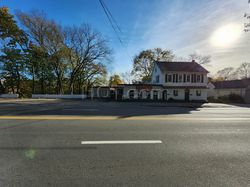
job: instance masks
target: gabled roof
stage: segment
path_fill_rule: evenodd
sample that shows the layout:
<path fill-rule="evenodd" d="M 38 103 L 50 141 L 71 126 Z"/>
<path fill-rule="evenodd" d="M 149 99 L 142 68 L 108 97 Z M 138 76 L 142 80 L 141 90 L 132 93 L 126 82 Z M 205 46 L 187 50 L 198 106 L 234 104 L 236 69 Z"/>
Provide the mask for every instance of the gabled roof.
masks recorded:
<path fill-rule="evenodd" d="M 214 82 L 215 89 L 221 89 L 226 88 L 228 89 L 233 88 L 231 89 L 236 88 L 245 88 L 250 87 L 250 78 L 246 79 L 238 80 L 222 81 Z"/>
<path fill-rule="evenodd" d="M 194 61 L 190 62 L 177 62 L 161 61 L 155 61 L 156 65 L 160 68 L 161 71 L 173 71 L 190 72 L 197 72 L 208 73 L 208 71 L 199 64 Z"/>

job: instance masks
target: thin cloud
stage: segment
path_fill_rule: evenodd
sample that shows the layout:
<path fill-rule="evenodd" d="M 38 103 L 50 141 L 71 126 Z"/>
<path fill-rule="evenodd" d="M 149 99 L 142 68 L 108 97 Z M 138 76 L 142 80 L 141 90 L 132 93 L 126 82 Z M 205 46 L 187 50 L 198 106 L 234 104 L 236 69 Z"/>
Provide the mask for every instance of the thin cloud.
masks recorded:
<path fill-rule="evenodd" d="M 131 40 L 127 43 L 130 53 L 133 55 L 144 49 L 158 47 L 172 49 L 177 56 L 186 57 L 195 51 L 205 55 L 212 55 L 212 62 L 211 67 L 208 67 L 211 72 L 214 72 L 221 68 L 228 66 L 232 66 L 236 67 L 246 59 L 250 57 L 246 50 L 250 47 L 248 43 L 249 39 L 248 35 L 242 32 L 242 35 L 239 41 L 232 46 L 225 49 L 216 48 L 211 45 L 210 38 L 214 31 L 220 27 L 229 23 L 242 24 L 242 29 L 243 31 L 244 16 L 243 18 L 244 13 L 248 11 L 248 6 L 247 2 L 243 0 L 239 1 L 231 0 L 203 0 L 205 1 L 195 0 L 190 1 L 182 0 L 169 1 L 163 0 L 153 1 L 158 3 L 152 7 L 151 12 L 143 12 L 143 9 L 140 9 L 132 31 L 130 36 Z M 137 36 L 133 38 L 133 34 Z M 133 67 L 130 65 L 126 67 Z"/>

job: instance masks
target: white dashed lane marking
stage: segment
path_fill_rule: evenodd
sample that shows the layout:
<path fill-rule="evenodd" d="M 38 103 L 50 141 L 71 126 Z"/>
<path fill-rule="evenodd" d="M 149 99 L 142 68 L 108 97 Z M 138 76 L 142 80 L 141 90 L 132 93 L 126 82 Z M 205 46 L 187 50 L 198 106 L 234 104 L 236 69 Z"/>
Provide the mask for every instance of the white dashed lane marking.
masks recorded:
<path fill-rule="evenodd" d="M 160 144 L 163 142 L 160 140 L 114 140 L 112 141 L 82 141 L 81 144 L 84 145 L 91 145 L 106 144 Z"/>

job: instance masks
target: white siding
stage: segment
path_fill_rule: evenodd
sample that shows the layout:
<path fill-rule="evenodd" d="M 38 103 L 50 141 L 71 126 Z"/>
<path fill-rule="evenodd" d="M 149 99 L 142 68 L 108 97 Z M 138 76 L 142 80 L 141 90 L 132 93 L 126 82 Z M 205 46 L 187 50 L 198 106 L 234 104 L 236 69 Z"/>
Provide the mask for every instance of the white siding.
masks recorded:
<path fill-rule="evenodd" d="M 190 89 L 190 101 L 195 100 L 201 100 L 206 101 L 207 99 L 207 89 Z M 201 92 L 201 94 L 199 97 L 196 92 L 197 90 Z"/>
<path fill-rule="evenodd" d="M 137 93 L 136 86 L 125 86 L 123 89 L 123 98 L 125 99 L 129 99 L 129 92 L 130 90 L 134 90 L 134 95 L 135 97 L 133 98 L 137 98 Z"/>
<path fill-rule="evenodd" d="M 235 94 L 239 95 L 243 97 L 245 96 L 246 89 L 244 88 L 240 89 L 241 88 L 237 89 L 214 89 L 214 90 L 210 92 L 210 96 L 214 96 L 212 97 L 218 98 L 220 96 L 226 96 L 231 94 Z"/>
<path fill-rule="evenodd" d="M 207 74 L 205 73 L 200 73 L 196 72 L 198 73 L 184 72 L 167 72 L 169 71 L 162 73 L 162 77 L 164 77 L 164 79 L 161 79 L 160 85 L 161 84 L 165 86 L 205 86 L 206 88 L 207 84 Z M 196 76 L 199 75 L 203 75 L 204 77 L 203 83 L 201 82 L 192 83 L 191 80 L 191 76 L 192 74 L 196 74 Z M 179 74 L 180 75 L 182 76 L 182 82 L 173 82 L 173 74 L 177 74 L 179 78 Z M 166 73 L 168 75 L 172 75 L 172 82 L 165 82 L 165 77 Z M 190 75 L 190 82 L 183 82 L 183 77 L 185 76 L 183 76 L 184 74 L 189 75 Z"/>
<path fill-rule="evenodd" d="M 151 83 L 156 84 L 162 84 L 163 78 L 162 72 L 161 71 L 158 67 L 158 66 L 155 65 L 152 73 L 151 79 Z M 156 77 L 159 76 L 159 82 L 156 81 Z"/>
<path fill-rule="evenodd" d="M 180 100 L 184 100 L 185 96 L 185 90 L 183 89 L 167 89 L 167 94 L 168 94 L 167 98 L 169 99 L 173 98 L 171 99 Z M 174 96 L 174 90 L 178 90 L 178 96 Z"/>

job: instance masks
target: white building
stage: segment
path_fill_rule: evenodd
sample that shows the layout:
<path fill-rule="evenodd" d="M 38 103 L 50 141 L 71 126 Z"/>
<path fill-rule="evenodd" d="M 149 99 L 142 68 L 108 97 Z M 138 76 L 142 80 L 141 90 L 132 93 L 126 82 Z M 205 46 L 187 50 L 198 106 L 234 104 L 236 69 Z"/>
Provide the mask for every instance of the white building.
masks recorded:
<path fill-rule="evenodd" d="M 112 87 L 97 87 L 92 89 L 92 97 L 107 98 L 112 98 L 118 100 L 131 99 L 146 100 L 150 99 L 151 100 L 174 101 L 207 101 L 207 73 L 209 72 L 200 65 L 194 61 L 190 62 L 167 62 L 159 61 L 154 63 L 154 65 L 151 79 L 151 83 L 145 84 L 122 84 Z"/>
<path fill-rule="evenodd" d="M 246 103 L 250 103 L 250 78 L 246 78 L 248 79 L 236 80 L 231 80 L 214 82 L 212 85 L 210 82 L 209 88 L 210 88 L 208 92 L 208 97 L 214 97 L 215 99 L 219 99 L 217 98 L 223 96 L 228 96 L 231 94 L 238 95 L 242 97 Z"/>
<path fill-rule="evenodd" d="M 151 79 L 153 84 L 157 84 L 162 85 L 164 91 L 162 97 L 166 100 L 172 99 L 175 100 L 179 100 L 192 101 L 196 100 L 201 101 L 207 101 L 207 87 L 208 81 L 207 77 L 208 71 L 200 65 L 194 61 L 190 62 L 155 62 L 154 66 Z"/>

